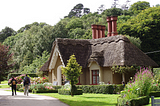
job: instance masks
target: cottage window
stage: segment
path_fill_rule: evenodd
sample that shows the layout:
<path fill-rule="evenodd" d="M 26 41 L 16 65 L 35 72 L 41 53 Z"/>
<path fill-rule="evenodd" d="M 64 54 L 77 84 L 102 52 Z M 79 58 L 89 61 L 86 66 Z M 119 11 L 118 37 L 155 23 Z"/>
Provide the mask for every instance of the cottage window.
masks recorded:
<path fill-rule="evenodd" d="M 93 85 L 97 85 L 99 82 L 99 70 L 92 70 L 92 83 Z"/>

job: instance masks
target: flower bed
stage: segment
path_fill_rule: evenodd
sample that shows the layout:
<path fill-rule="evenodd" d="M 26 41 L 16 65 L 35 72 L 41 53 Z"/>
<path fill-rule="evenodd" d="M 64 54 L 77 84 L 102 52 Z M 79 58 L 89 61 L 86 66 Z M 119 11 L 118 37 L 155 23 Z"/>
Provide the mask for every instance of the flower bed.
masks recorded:
<path fill-rule="evenodd" d="M 125 105 L 125 103 L 130 103 L 131 105 L 131 106 L 135 106 L 133 105 L 132 104 L 134 104 L 137 102 L 138 104 L 140 100 L 142 102 L 140 103 L 144 103 L 140 105 L 143 105 L 150 102 L 148 102 L 148 101 L 149 95 L 151 91 L 153 88 L 153 74 L 151 70 L 148 68 L 142 68 L 144 69 L 140 69 L 135 75 L 133 80 L 132 80 L 125 86 L 124 91 L 121 91 L 121 96 L 118 102 L 119 105 Z M 146 100 L 147 102 L 143 102 L 143 100 Z M 158 89 L 156 88 L 154 88 L 154 89 Z M 132 102 L 133 99 L 133 103 Z"/>

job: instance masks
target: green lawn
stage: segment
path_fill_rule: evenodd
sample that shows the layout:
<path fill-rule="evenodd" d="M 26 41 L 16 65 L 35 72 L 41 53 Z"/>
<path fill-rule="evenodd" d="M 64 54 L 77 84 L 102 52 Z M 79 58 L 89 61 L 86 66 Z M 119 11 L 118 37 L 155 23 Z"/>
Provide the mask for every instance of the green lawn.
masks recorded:
<path fill-rule="evenodd" d="M 117 97 L 120 95 L 116 94 L 91 94 L 83 93 L 83 95 L 76 95 L 73 97 L 72 97 L 69 95 L 60 95 L 57 93 L 40 93 L 40 95 L 43 95 L 52 97 L 56 98 L 65 103 L 71 106 L 75 106 L 76 103 L 76 106 L 116 106 L 117 102 Z M 151 97 L 150 100 L 150 104 L 146 105 L 143 106 L 151 106 Z M 160 97 L 155 97 L 155 99 L 160 99 Z"/>
<path fill-rule="evenodd" d="M 109 95 L 111 94 L 91 94 L 83 93 L 83 95 L 76 95 L 73 97 L 72 97 L 69 95 L 60 95 L 57 93 L 41 93 L 40 95 L 50 96 L 53 97 L 57 98 L 61 101 L 71 106 L 75 106 L 76 103 L 76 106 L 116 106 L 117 102 L 117 97 L 120 95 L 115 94 Z"/>
<path fill-rule="evenodd" d="M 2 81 L 1 84 L 8 84 L 8 81 Z"/>
<path fill-rule="evenodd" d="M 0 89 L 7 88 L 11 87 L 8 85 L 8 81 L 2 81 L 0 85 Z M 4 86 L 4 84 L 5 84 L 5 85 Z"/>

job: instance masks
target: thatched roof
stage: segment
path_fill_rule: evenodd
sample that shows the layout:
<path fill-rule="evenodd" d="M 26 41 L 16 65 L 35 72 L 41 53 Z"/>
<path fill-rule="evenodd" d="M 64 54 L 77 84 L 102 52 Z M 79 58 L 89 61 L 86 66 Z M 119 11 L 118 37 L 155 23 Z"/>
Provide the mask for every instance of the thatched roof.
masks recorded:
<path fill-rule="evenodd" d="M 39 71 L 48 71 L 48 69 L 49 61 L 47 61 L 40 69 Z"/>
<path fill-rule="evenodd" d="M 116 35 L 118 36 L 114 36 L 96 39 L 85 40 L 60 38 L 57 38 L 53 44 L 50 60 L 52 60 L 51 59 L 55 45 L 57 45 L 58 49 L 60 53 L 65 66 L 67 65 L 67 61 L 72 54 L 74 54 L 76 57 L 78 63 L 84 68 L 86 68 L 90 62 L 94 61 L 98 64 L 103 67 L 108 67 L 114 65 L 112 64 L 121 65 L 126 65 L 130 66 L 134 64 L 138 65 L 139 66 L 151 66 L 155 67 L 158 66 L 152 59 L 145 54 L 139 49 L 130 42 L 127 37 L 120 35 Z"/>

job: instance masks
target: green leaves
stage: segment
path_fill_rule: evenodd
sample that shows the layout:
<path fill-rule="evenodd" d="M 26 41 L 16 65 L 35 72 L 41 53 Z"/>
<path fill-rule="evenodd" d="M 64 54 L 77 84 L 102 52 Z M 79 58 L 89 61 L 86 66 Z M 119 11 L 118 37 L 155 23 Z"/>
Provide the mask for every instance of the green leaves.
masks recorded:
<path fill-rule="evenodd" d="M 4 81 L 2 80 L 6 79 L 10 69 L 13 68 L 14 64 L 12 62 L 12 58 L 13 54 L 9 54 L 9 50 L 10 52 L 9 47 L 9 46 L 2 45 L 0 42 L 0 81 Z"/>
<path fill-rule="evenodd" d="M 82 68 L 77 62 L 75 56 L 76 55 L 71 55 L 69 60 L 68 61 L 67 66 L 66 67 L 62 67 L 62 72 L 67 78 L 69 80 L 74 83 L 73 84 L 73 85 L 78 83 L 78 79 L 80 75 L 81 74 L 82 74 L 81 70 Z"/>

